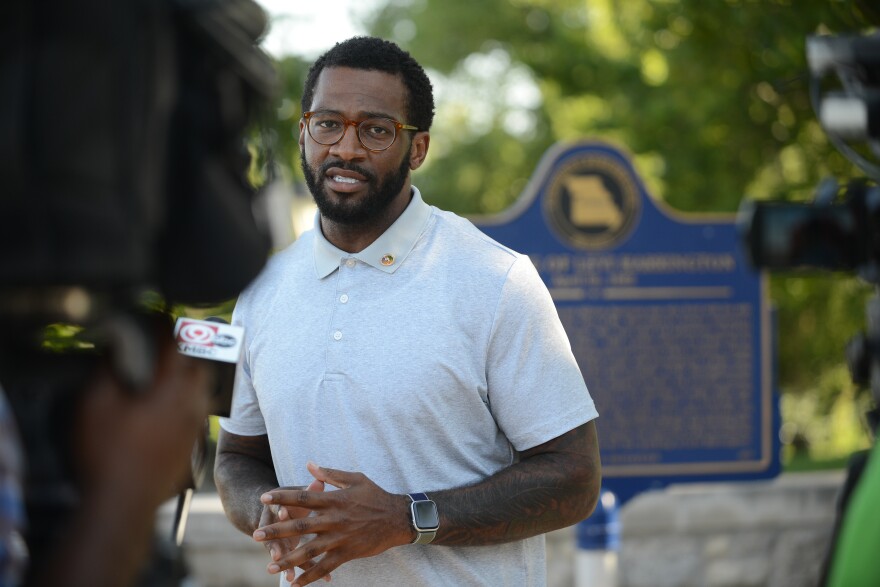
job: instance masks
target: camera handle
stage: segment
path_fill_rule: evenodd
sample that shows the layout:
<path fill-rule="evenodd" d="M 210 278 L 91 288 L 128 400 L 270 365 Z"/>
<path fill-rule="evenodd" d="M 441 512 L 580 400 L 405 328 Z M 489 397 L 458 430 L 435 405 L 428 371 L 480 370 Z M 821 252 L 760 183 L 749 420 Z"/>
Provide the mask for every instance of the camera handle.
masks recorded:
<path fill-rule="evenodd" d="M 176 546 L 181 547 L 183 543 L 189 513 L 193 494 L 193 488 L 187 488 L 178 495 L 176 508 L 172 531 L 172 539 Z"/>
<path fill-rule="evenodd" d="M 190 475 L 187 485 L 178 493 L 175 514 L 171 531 L 171 540 L 178 547 L 182 546 L 185 535 L 188 518 L 192 503 L 192 498 L 195 491 L 199 489 L 204 481 L 209 462 L 208 445 L 209 427 L 206 419 L 204 431 L 197 439 L 192 451 Z"/>

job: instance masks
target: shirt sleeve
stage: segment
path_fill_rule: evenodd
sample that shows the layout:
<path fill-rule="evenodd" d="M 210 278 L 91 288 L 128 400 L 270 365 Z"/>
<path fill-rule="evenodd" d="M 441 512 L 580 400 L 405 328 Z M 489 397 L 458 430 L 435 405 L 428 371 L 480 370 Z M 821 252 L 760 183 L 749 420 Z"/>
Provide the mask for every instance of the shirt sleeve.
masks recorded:
<path fill-rule="evenodd" d="M 590 395 L 549 292 L 528 257 L 519 256 L 510 269 L 497 308 L 488 350 L 487 367 L 489 406 L 499 426 L 517 451 L 523 451 L 553 439 L 598 416 L 594 403 Z"/>
<path fill-rule="evenodd" d="M 229 418 L 220 418 L 219 422 L 221 427 L 228 432 L 243 436 L 255 436 L 267 434 L 266 427 L 252 379 L 249 359 L 250 355 L 250 334 L 244 318 L 246 303 L 240 299 L 235 308 L 232 318 L 232 324 L 244 327 L 244 341 L 242 354 L 236 369 L 235 379 L 232 402 Z"/>

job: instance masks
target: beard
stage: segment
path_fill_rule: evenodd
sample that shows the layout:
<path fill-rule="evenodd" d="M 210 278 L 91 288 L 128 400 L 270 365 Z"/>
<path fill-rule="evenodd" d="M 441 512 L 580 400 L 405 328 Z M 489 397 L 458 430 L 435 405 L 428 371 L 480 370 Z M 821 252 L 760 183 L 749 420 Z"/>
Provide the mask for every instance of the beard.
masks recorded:
<path fill-rule="evenodd" d="M 395 172 L 385 177 L 381 178 L 355 164 L 338 161 L 327 161 L 317 170 L 310 167 L 306 161 L 304 151 L 300 150 L 301 165 L 307 185 L 315 201 L 321 215 L 331 221 L 346 225 L 364 225 L 382 216 L 402 189 L 409 174 L 409 156 L 404 156 L 401 164 Z M 358 173 L 366 178 L 368 189 L 367 194 L 362 200 L 348 199 L 334 201 L 329 198 L 323 189 L 321 179 L 331 167 L 349 170 Z"/>

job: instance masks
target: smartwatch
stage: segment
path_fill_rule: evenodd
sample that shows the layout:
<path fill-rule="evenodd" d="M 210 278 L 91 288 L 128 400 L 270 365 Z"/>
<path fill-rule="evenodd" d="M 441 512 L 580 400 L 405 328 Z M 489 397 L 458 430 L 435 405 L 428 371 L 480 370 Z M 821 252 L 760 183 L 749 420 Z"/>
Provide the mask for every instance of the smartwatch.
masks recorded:
<path fill-rule="evenodd" d="M 411 493 L 407 495 L 411 500 L 410 508 L 412 524 L 417 533 L 417 537 L 412 544 L 427 544 L 433 541 L 439 528 L 439 515 L 436 503 L 428 498 L 426 494 L 422 493 Z"/>

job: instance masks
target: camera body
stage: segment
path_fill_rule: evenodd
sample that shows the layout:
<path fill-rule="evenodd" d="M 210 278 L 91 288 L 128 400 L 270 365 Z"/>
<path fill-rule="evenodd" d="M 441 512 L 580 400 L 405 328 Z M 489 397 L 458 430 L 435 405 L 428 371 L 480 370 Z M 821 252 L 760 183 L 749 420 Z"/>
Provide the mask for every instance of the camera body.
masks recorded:
<path fill-rule="evenodd" d="M 874 282 L 879 278 L 877 264 L 880 258 L 880 188 L 859 182 L 853 183 L 838 198 L 836 181 L 822 185 L 835 198 L 810 202 L 769 201 L 765 202 L 747 201 L 741 206 L 738 221 L 749 258 L 755 266 L 772 270 L 784 270 L 804 268 L 857 272 L 865 279 Z"/>

